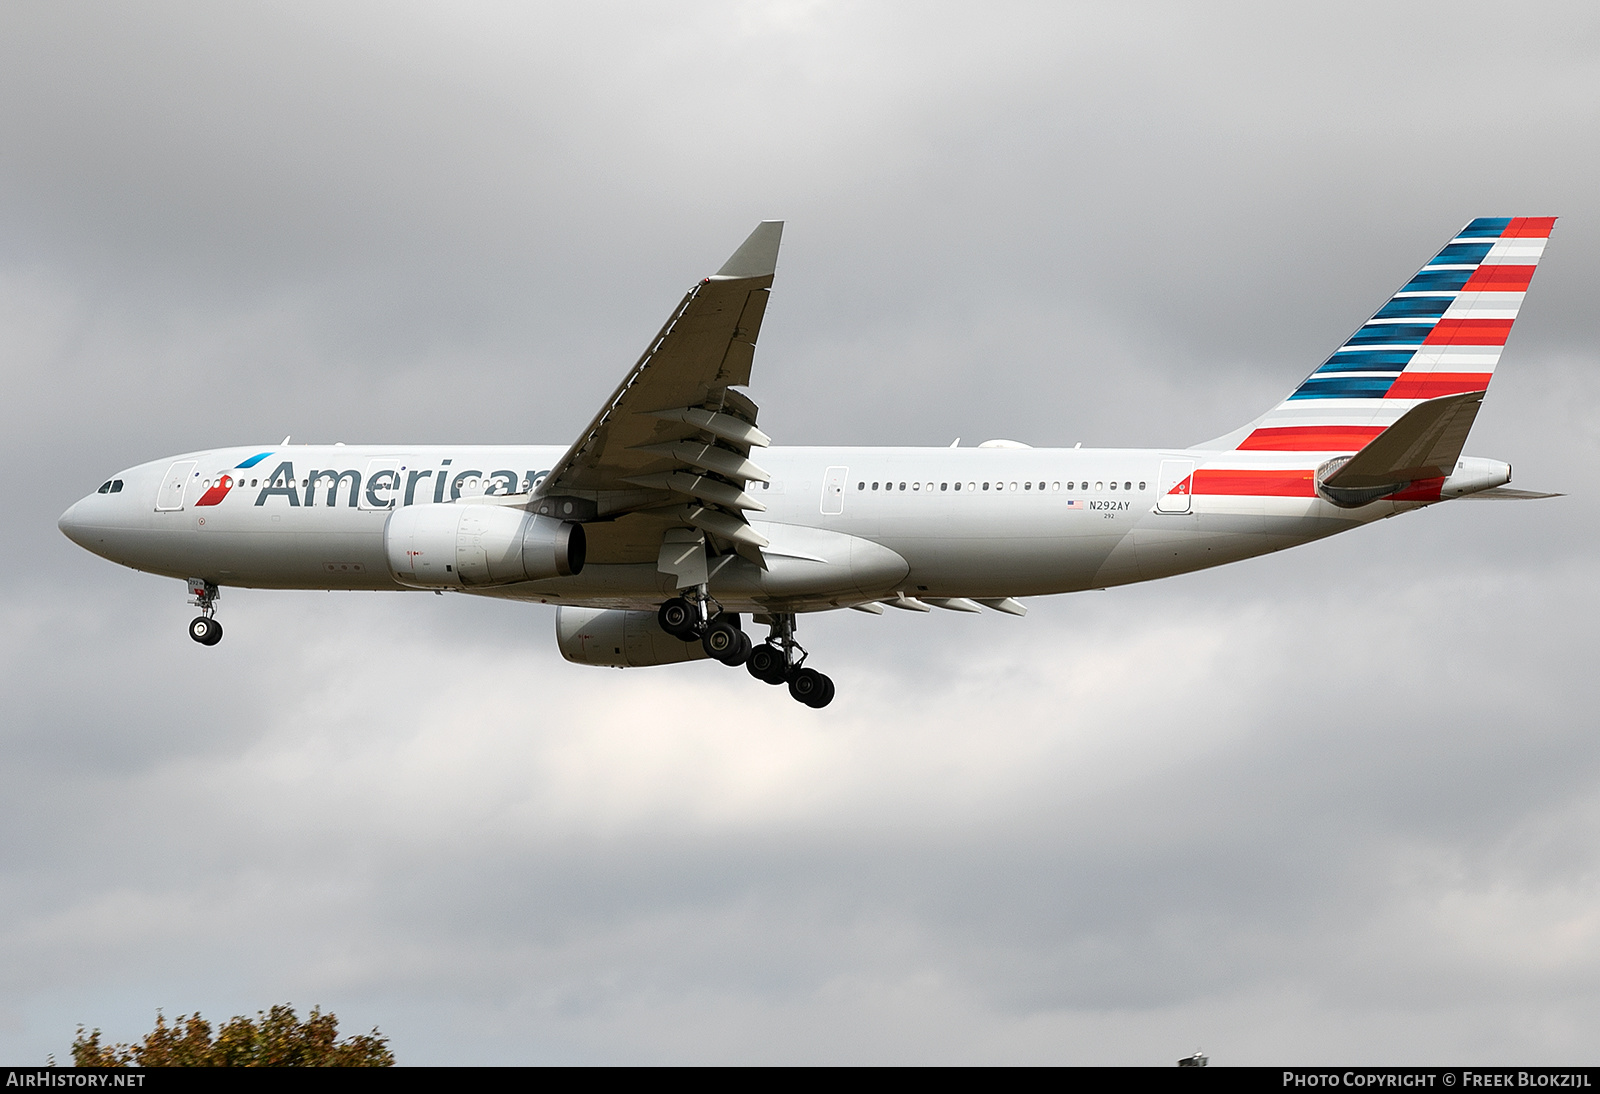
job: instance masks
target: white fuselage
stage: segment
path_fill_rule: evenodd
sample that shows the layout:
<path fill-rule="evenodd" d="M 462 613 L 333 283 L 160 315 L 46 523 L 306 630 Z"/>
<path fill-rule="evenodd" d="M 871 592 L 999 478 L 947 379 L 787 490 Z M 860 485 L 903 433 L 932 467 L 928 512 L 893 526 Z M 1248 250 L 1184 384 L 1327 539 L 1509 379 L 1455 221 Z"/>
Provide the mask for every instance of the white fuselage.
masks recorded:
<path fill-rule="evenodd" d="M 1002 598 L 1071 592 L 1169 576 L 1290 547 L 1415 507 L 1420 503 L 1382 501 L 1340 510 L 1317 496 L 1194 495 L 1182 507 L 1157 502 L 1170 488 L 1173 471 L 1226 464 L 1235 453 L 1184 450 L 1001 448 L 772 448 L 760 452 L 771 483 L 748 485 L 765 512 L 750 512 L 752 527 L 770 542 L 766 574 L 737 558 L 712 578 L 710 590 L 728 610 L 817 610 L 887 598 Z M 96 554 L 139 570 L 234 587 L 318 589 L 402 589 L 385 555 L 385 524 L 396 507 L 473 502 L 476 497 L 535 493 L 565 449 L 554 446 L 278 446 L 214 449 L 147 463 L 120 473 L 118 490 L 87 495 L 60 518 L 63 532 Z M 465 591 L 546 603 L 648 609 L 674 593 L 673 581 L 650 560 L 608 561 L 604 521 L 591 524 L 591 561 L 576 575 Z M 238 466 L 262 451 L 269 454 L 249 468 Z"/>

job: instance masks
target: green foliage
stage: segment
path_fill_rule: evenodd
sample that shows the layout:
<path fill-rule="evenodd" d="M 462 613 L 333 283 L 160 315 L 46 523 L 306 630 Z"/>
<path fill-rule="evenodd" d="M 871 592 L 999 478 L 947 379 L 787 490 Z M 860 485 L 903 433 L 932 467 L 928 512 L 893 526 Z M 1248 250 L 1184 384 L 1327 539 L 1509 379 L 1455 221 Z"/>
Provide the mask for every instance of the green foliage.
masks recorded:
<path fill-rule="evenodd" d="M 87 1034 L 81 1025 L 71 1047 L 75 1067 L 191 1067 L 246 1066 L 267 1067 L 394 1066 L 394 1058 L 379 1030 L 337 1041 L 337 1016 L 314 1007 L 305 1022 L 300 1022 L 289 1005 L 274 1005 L 269 1012 L 258 1012 L 257 1021 L 238 1015 L 222 1026 L 213 1040 L 212 1025 L 198 1014 L 179 1016 L 170 1026 L 159 1011 L 155 1029 L 136 1045 L 101 1045 L 99 1028 Z"/>

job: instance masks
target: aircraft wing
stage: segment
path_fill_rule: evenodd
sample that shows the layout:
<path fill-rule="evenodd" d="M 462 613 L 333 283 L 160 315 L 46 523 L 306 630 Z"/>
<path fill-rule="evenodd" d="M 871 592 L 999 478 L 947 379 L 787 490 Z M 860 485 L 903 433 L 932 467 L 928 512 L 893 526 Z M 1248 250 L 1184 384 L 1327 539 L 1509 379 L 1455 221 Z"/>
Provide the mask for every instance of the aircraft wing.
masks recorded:
<path fill-rule="evenodd" d="M 615 561 L 655 559 L 666 527 L 694 528 L 759 563 L 765 540 L 751 529 L 744 513 L 764 508 L 745 492 L 749 481 L 768 481 L 768 475 L 751 458 L 752 451 L 771 442 L 756 426 L 757 407 L 746 395 L 731 389 L 749 384 L 754 352 L 775 271 L 783 222 L 767 221 L 760 224 L 717 272 L 692 288 L 605 405 L 544 480 L 531 505 L 535 511 L 569 519 L 596 520 L 637 514 L 649 519 L 629 521 L 625 530 L 612 536 L 623 556 Z"/>

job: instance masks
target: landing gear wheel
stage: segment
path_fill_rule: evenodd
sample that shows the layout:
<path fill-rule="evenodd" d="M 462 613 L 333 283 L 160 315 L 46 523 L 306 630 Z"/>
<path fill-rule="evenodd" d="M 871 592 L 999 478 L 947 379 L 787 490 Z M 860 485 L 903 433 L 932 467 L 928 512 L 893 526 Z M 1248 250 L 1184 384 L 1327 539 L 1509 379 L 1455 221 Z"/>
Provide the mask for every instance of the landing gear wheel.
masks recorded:
<path fill-rule="evenodd" d="M 800 667 L 789 680 L 789 690 L 792 697 L 808 706 L 819 709 L 831 702 L 834 694 L 834 689 L 831 679 L 816 670 Z"/>
<path fill-rule="evenodd" d="M 677 597 L 664 602 L 658 611 L 658 622 L 662 630 L 673 637 L 686 641 L 690 640 L 696 636 L 698 616 L 693 606 L 687 600 Z"/>
<path fill-rule="evenodd" d="M 207 646 L 213 646 L 220 642 L 222 635 L 222 627 L 215 619 L 205 616 L 195 617 L 189 626 L 189 634 L 194 641 Z"/>
<path fill-rule="evenodd" d="M 770 685 L 784 684 L 788 674 L 788 665 L 783 651 L 769 643 L 762 643 L 754 646 L 746 661 L 747 670 L 753 677 Z"/>
<path fill-rule="evenodd" d="M 825 686 L 825 691 L 820 700 L 812 704 L 815 708 L 820 709 L 830 704 L 834 697 L 836 690 L 835 685 L 831 678 L 825 674 L 822 676 Z"/>
<path fill-rule="evenodd" d="M 726 665 L 734 666 L 743 662 L 749 651 L 749 639 L 727 618 L 718 617 L 709 624 L 702 638 L 702 646 L 708 655 Z"/>

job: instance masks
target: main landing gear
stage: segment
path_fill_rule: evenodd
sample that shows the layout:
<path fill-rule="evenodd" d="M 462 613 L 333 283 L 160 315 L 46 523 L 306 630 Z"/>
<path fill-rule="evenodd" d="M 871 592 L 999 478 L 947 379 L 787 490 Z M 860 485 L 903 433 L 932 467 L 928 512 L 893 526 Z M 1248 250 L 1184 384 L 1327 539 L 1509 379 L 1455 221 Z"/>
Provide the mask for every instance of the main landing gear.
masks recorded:
<path fill-rule="evenodd" d="M 220 595 L 220 588 L 213 583 L 202 579 L 190 578 L 189 591 L 193 598 L 189 603 L 200 608 L 203 614 L 195 618 L 189 625 L 189 635 L 195 642 L 208 646 L 214 646 L 222 640 L 222 625 L 215 618 L 215 604 Z"/>
<path fill-rule="evenodd" d="M 834 682 L 825 674 L 803 666 L 808 653 L 795 641 L 795 617 L 793 613 L 773 613 L 770 636 L 763 643 L 754 643 L 741 629 L 739 616 L 734 613 L 712 612 L 710 599 L 702 594 L 694 599 L 679 597 L 666 601 L 658 610 L 658 622 L 665 632 L 684 641 L 699 639 L 710 657 L 732 667 L 744 665 L 751 676 L 770 685 L 787 684 L 792 697 L 808 706 L 819 709 L 831 703 L 835 693 Z"/>

